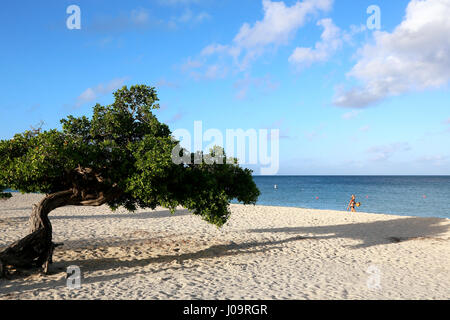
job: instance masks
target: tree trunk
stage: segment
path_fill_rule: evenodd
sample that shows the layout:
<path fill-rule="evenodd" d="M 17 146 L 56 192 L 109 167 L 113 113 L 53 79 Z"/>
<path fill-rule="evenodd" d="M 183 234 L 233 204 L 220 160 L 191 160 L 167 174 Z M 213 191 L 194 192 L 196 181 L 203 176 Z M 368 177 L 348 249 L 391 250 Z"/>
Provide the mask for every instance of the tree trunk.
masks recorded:
<path fill-rule="evenodd" d="M 47 274 L 49 265 L 52 261 L 53 252 L 55 245 L 52 241 L 52 227 L 48 215 L 54 209 L 70 204 L 73 194 L 73 190 L 69 190 L 47 195 L 38 205 L 34 205 L 29 221 L 30 227 L 30 234 L 20 240 L 13 243 L 0 253 L 0 277 L 5 275 L 5 266 L 10 266 L 18 268 L 29 268 L 35 266 L 42 266 L 43 272 Z"/>
<path fill-rule="evenodd" d="M 0 277 L 5 275 L 6 266 L 11 266 L 17 268 L 29 268 L 35 266 L 42 266 L 44 273 L 48 273 L 48 268 L 52 261 L 53 249 L 58 246 L 52 242 L 52 227 L 48 215 L 53 210 L 57 208 L 69 205 L 82 206 L 100 206 L 104 204 L 109 200 L 119 197 L 123 192 L 114 184 L 107 188 L 103 183 L 103 178 L 91 169 L 78 167 L 76 172 L 81 176 L 81 182 L 72 189 L 47 195 L 44 198 L 39 204 L 34 206 L 29 220 L 30 230 L 30 234 L 20 240 L 15 242 L 0 252 Z"/>

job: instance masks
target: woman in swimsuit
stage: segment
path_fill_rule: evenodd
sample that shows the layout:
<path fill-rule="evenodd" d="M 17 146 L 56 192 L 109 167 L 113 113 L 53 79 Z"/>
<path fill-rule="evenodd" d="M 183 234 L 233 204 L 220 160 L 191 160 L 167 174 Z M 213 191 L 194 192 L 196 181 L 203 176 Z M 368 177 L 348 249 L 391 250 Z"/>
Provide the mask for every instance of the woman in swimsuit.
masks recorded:
<path fill-rule="evenodd" d="M 356 211 L 355 207 L 356 203 L 355 195 L 352 195 L 350 202 L 348 206 L 347 211 L 350 210 L 351 207 L 351 212 L 356 212 Z"/>

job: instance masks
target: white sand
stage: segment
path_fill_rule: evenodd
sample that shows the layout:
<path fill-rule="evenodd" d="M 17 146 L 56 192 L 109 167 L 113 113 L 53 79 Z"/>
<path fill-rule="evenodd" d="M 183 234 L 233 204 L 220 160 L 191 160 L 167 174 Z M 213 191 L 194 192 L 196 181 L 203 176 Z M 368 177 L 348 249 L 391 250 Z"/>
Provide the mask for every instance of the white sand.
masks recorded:
<path fill-rule="evenodd" d="M 112 212 L 107 208 L 67 207 L 58 209 L 51 213 L 55 242 L 64 242 L 64 246 L 56 249 L 50 276 L 33 274 L 13 275 L 11 280 L 0 280 L 0 299 L 286 299 L 450 299 L 450 220 L 367 214 L 271 207 L 232 205 L 232 218 L 221 230 L 180 209 L 174 216 L 162 208 L 156 211 L 143 210 L 131 214 L 124 211 Z M 40 195 L 18 195 L 0 204 L 0 248 L 26 235 L 28 227 L 27 221 L 32 205 L 40 200 Z M 81 289 L 69 289 L 66 285 L 66 268 L 71 265 L 80 266 L 83 276 Z M 376 275 L 368 272 L 379 272 L 379 287 Z"/>

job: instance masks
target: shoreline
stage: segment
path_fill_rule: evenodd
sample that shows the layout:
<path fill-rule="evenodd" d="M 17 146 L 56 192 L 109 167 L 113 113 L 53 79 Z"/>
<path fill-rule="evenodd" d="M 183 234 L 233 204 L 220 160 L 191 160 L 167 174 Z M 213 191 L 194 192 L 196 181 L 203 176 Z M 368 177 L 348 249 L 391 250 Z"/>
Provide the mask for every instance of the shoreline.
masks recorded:
<path fill-rule="evenodd" d="M 450 219 L 363 213 L 351 214 L 347 212 L 270 206 L 247 206 L 231 204 L 232 215 L 228 223 L 220 230 L 181 208 L 173 215 L 161 207 L 154 211 L 140 210 L 135 213 L 126 213 L 123 209 L 113 212 L 106 207 L 65 207 L 57 209 L 49 215 L 53 228 L 54 241 L 65 243 L 62 247 L 56 249 L 50 275 L 44 276 L 36 273 L 13 275 L 11 280 L 0 280 L 0 299 L 188 299 L 222 300 L 226 299 L 281 300 L 354 299 L 450 299 Z M 42 196 L 35 194 L 16 194 L 10 199 L 0 203 L 0 249 L 26 235 L 31 207 Z M 76 290 L 67 288 L 66 269 L 72 265 L 80 266 L 82 274 L 81 288 Z M 370 287 L 374 274 L 380 286 Z"/>
<path fill-rule="evenodd" d="M 357 211 L 356 214 L 362 213 L 367 214 L 382 215 L 399 217 L 397 216 L 405 217 L 428 218 L 434 218 L 441 219 L 450 220 L 450 216 L 449 218 L 436 215 L 425 216 L 421 215 L 413 215 L 399 214 L 391 213 L 373 212 Z M 256 206 L 276 208 L 287 208 L 307 210 L 326 211 L 330 211 L 350 214 L 350 212 L 345 210 L 325 209 L 320 209 L 304 207 L 286 205 L 282 206 L 261 204 L 256 204 Z M 5 190 L 5 192 L 9 192 L 13 194 L 19 195 L 23 194 L 19 191 Z M 45 195 L 40 193 L 25 193 L 25 194 Z M 238 203 L 233 203 L 232 201 L 231 205 L 241 205 Z"/>
<path fill-rule="evenodd" d="M 302 207 L 294 206 L 279 206 L 259 204 L 254 205 L 257 207 L 273 208 L 277 209 L 283 208 L 294 209 L 298 209 L 311 211 L 324 212 L 333 212 L 343 214 L 348 214 L 349 216 L 352 212 L 343 210 L 325 209 L 319 209 Z M 441 219 L 450 221 L 450 218 L 446 218 L 437 216 L 429 216 L 407 215 L 399 214 L 383 213 L 359 211 L 353 213 L 354 214 L 380 215 L 384 216 L 393 217 L 419 218 L 429 219 Z M 240 205 L 242 204 L 233 203 L 230 205 Z"/>

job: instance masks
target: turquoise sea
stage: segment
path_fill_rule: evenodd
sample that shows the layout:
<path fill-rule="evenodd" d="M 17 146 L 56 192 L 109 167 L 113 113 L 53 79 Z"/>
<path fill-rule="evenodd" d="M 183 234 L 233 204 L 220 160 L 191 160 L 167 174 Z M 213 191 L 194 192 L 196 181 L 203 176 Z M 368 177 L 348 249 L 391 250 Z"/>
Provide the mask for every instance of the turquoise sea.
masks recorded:
<path fill-rule="evenodd" d="M 363 212 L 410 216 L 450 218 L 450 176 L 254 176 L 255 181 L 261 193 L 257 205 L 280 206 L 345 211 L 352 194 L 356 194 L 356 200 L 362 204 L 357 210 Z"/>
<path fill-rule="evenodd" d="M 450 218 L 450 176 L 255 176 L 254 179 L 261 192 L 258 204 L 272 206 L 284 206 L 317 209 L 325 209 L 345 211 L 352 194 L 356 195 L 357 201 L 362 203 L 361 207 L 356 210 L 369 213 L 381 213 L 397 215 Z M 273 188 L 276 184 L 277 189 Z"/>

